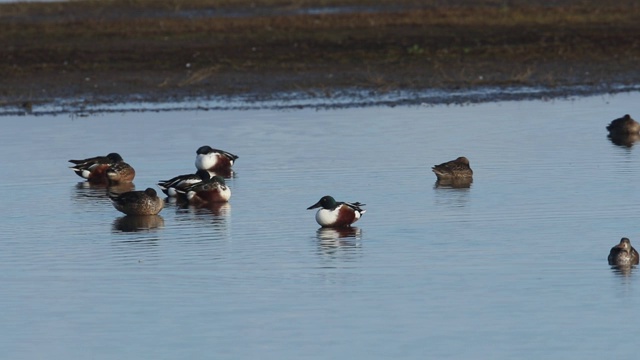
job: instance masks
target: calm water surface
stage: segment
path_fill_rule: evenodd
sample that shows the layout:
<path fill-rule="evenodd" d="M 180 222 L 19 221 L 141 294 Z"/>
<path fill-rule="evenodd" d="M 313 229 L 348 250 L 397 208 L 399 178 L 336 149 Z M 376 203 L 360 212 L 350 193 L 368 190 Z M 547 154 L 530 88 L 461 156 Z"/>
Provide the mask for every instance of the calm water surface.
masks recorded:
<path fill-rule="evenodd" d="M 607 251 L 625 235 L 640 247 L 640 147 L 616 147 L 606 137 L 607 122 L 626 113 L 640 117 L 640 92 L 572 100 L 486 103 L 481 105 L 282 111 L 199 111 L 111 114 L 83 117 L 4 117 L 0 141 L 1 175 L 0 240 L 0 348 L 5 359 L 178 359 L 197 358 L 238 359 L 423 358 L 446 359 L 575 359 L 632 358 L 636 348 L 640 310 L 640 272 L 621 274 L 607 266 Z M 239 154 L 230 203 L 213 209 L 182 208 L 171 204 L 147 223 L 134 223 L 110 206 L 103 188 L 87 187 L 67 167 L 67 160 L 118 151 L 137 171 L 135 189 L 153 186 L 159 180 L 194 171 L 195 149 L 206 144 Z M 304 209 L 328 193 L 340 200 L 365 202 L 368 211 L 352 231 L 319 231 L 312 212 Z M 435 188 L 430 166 L 463 155 L 469 157 L 476 175 L 469 189 Z"/>

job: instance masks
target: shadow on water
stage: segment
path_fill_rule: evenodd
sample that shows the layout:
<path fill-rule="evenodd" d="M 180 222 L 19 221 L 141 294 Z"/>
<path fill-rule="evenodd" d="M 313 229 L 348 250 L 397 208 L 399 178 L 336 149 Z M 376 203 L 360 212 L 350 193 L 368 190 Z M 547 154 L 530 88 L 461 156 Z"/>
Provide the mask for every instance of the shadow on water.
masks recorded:
<path fill-rule="evenodd" d="M 161 216 L 157 215 L 139 216 L 129 215 L 125 215 L 127 216 L 120 217 L 114 220 L 112 227 L 114 232 L 130 232 L 147 231 L 156 229 L 164 227 L 164 220 Z"/>

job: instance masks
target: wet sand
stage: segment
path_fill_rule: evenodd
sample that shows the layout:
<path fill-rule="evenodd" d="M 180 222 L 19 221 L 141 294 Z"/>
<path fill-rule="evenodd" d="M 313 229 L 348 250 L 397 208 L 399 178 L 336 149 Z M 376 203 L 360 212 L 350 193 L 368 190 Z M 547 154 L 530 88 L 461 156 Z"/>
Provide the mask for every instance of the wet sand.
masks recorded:
<path fill-rule="evenodd" d="M 280 99 L 284 93 L 293 98 L 329 99 L 366 97 L 369 103 L 406 103 L 426 101 L 419 95 L 433 90 L 458 91 L 492 88 L 498 90 L 482 96 L 482 100 L 524 97 L 556 97 L 637 89 L 640 78 L 640 6 L 631 0 L 606 5 L 594 0 L 523 1 L 459 0 L 455 1 L 369 0 L 279 1 L 194 1 L 186 5 L 180 2 L 140 0 L 0 5 L 0 112 L 6 114 L 58 103 L 67 103 L 69 111 L 104 104 L 240 97 L 249 102 Z M 428 98 L 430 102 L 478 101 L 477 95 L 452 99 L 446 95 Z M 535 92 L 512 91 L 524 87 L 536 88 Z"/>

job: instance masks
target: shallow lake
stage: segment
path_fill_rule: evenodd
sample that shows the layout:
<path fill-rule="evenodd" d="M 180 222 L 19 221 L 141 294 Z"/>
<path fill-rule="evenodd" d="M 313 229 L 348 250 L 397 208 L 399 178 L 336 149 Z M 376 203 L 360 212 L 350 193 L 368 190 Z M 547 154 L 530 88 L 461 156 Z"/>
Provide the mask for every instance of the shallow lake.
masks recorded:
<path fill-rule="evenodd" d="M 623 359 L 635 355 L 640 309 L 640 272 L 619 272 L 607 265 L 608 250 L 624 236 L 640 247 L 640 147 L 617 146 L 607 139 L 605 125 L 626 113 L 640 117 L 640 92 L 565 100 L 504 102 L 456 106 L 374 107 L 328 110 L 179 111 L 101 114 L 84 117 L 52 116 L 5 116 L 0 143 L 1 175 L 0 240 L 0 347 L 5 359 L 329 359 L 333 358 L 492 359 Z M 136 170 L 135 189 L 153 188 L 158 180 L 193 172 L 196 148 L 207 144 L 237 154 L 236 176 L 227 181 L 232 193 L 230 204 L 207 210 L 168 204 L 158 217 L 145 224 L 131 223 L 109 203 L 104 188 L 86 186 L 68 167 L 67 160 L 119 152 Z M 329 193 L 338 200 L 366 202 L 366 213 L 351 231 L 321 231 L 308 207 Z M 475 180 L 469 189 L 437 188 L 431 166 L 464 155 L 470 159 Z"/>

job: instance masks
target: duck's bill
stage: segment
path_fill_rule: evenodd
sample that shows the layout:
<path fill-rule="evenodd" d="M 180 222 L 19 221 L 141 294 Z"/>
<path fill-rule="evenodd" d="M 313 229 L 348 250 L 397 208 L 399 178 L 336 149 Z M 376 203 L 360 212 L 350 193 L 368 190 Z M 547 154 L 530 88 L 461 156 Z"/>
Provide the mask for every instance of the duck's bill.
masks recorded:
<path fill-rule="evenodd" d="M 308 210 L 316 208 L 321 207 L 320 201 L 311 206 L 306 209 Z"/>

